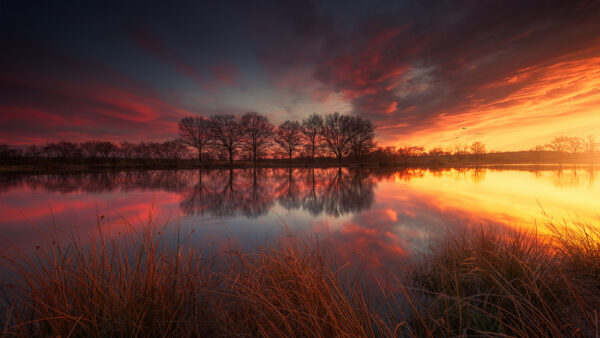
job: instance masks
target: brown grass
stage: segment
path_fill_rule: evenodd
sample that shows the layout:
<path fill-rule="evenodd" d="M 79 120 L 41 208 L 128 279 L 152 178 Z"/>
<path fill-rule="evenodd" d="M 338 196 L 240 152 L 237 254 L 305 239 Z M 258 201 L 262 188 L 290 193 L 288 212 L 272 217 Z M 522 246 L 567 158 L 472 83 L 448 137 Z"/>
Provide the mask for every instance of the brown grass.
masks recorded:
<path fill-rule="evenodd" d="M 331 248 L 324 248 L 315 240 L 302 240 L 288 235 L 275 244 L 268 244 L 253 254 L 230 252 L 205 257 L 190 245 L 179 242 L 168 247 L 156 227 L 150 226 L 140 235 L 129 234 L 109 240 L 101 231 L 90 243 L 77 238 L 67 245 L 54 244 L 41 249 L 35 257 L 3 257 L 21 278 L 17 286 L 2 286 L 7 295 L 0 326 L 3 336 L 213 336 L 345 336 L 460 336 L 464 335 L 505 336 L 598 336 L 598 311 L 600 303 L 600 231 L 592 226 L 578 223 L 570 226 L 550 226 L 554 231 L 553 236 L 545 237 L 533 232 L 486 227 L 452 236 L 433 243 L 431 250 L 400 270 L 389 272 L 387 280 L 379 280 L 381 294 L 386 295 L 384 304 L 371 304 L 359 276 L 353 275 L 340 254 Z"/>

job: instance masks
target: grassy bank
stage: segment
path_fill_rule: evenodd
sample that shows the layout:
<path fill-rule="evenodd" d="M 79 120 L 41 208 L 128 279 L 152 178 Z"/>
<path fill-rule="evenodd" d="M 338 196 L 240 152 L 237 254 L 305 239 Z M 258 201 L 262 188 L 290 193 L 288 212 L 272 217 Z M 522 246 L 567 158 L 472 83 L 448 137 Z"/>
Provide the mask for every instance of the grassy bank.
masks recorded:
<path fill-rule="evenodd" d="M 203 168 L 212 169 L 235 168 L 299 168 L 312 167 L 316 168 L 347 167 L 447 168 L 465 168 L 488 167 L 500 168 L 517 166 L 542 167 L 552 166 L 556 167 L 582 165 L 592 166 L 600 162 L 598 155 L 580 154 L 556 154 L 548 151 L 541 157 L 529 152 L 505 152 L 485 154 L 480 156 L 467 155 L 459 158 L 453 155 L 426 155 L 401 158 L 397 157 L 391 158 L 372 156 L 357 159 L 347 158 L 340 161 L 334 158 L 322 157 L 313 159 L 307 158 L 279 159 L 261 159 L 256 162 L 245 160 L 236 160 L 231 163 L 221 160 L 210 160 L 201 162 L 195 159 L 129 159 L 117 158 L 102 160 L 91 160 L 60 158 L 26 158 L 10 160 L 0 160 L 0 174 L 27 173 L 41 174 L 52 173 L 70 173 L 100 171 L 142 170 L 181 169 L 198 169 Z"/>
<path fill-rule="evenodd" d="M 96 240 L 89 243 L 76 239 L 67 246 L 55 244 L 41 249 L 35 257 L 3 258 L 20 276 L 19 286 L 2 285 L 6 301 L 1 319 L 2 331 L 5 336 L 330 336 L 427 336 L 472 335 L 515 336 L 597 336 L 600 304 L 600 231 L 583 223 L 566 226 L 554 226 L 552 236 L 539 236 L 534 232 L 509 231 L 488 227 L 454 235 L 432 242 L 431 250 L 417 256 L 413 262 L 396 271 L 387 271 L 384 278 L 379 277 L 376 290 L 381 296 L 376 304 L 361 283 L 367 276 L 351 273 L 343 254 L 316 241 L 287 236 L 276 243 L 265 244 L 257 253 L 221 252 L 216 256 L 205 256 L 189 245 L 179 244 L 168 247 L 158 229 L 149 226 L 143 234 L 132 234 L 108 240 L 100 231 Z"/>

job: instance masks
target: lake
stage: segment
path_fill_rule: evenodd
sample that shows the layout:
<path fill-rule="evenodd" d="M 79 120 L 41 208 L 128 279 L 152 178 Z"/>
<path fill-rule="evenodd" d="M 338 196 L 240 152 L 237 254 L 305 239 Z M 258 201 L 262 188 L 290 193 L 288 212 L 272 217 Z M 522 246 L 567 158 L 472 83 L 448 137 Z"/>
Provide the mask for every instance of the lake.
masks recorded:
<path fill-rule="evenodd" d="M 113 234 L 143 228 L 151 215 L 154 223 L 166 227 L 164 232 L 172 241 L 175 235 L 173 229 L 179 229 L 180 234 L 195 245 L 209 247 L 213 250 L 232 249 L 246 250 L 281 235 L 306 234 L 353 254 L 386 264 L 392 264 L 418 250 L 425 250 L 431 237 L 448 232 L 455 232 L 468 227 L 496 224 L 503 226 L 537 227 L 544 232 L 545 213 L 551 217 L 570 220 L 575 217 L 595 221 L 600 217 L 600 185 L 596 179 L 599 167 L 539 167 L 515 166 L 502 169 L 488 168 L 466 169 L 354 169 L 350 168 L 300 169 L 167 170 L 0 176 L 0 209 L 1 249 L 5 251 L 12 247 L 29 253 L 46 242 L 49 232 L 55 231 L 63 239 L 75 233 L 84 236 L 96 234 L 98 224 L 105 232 Z"/>

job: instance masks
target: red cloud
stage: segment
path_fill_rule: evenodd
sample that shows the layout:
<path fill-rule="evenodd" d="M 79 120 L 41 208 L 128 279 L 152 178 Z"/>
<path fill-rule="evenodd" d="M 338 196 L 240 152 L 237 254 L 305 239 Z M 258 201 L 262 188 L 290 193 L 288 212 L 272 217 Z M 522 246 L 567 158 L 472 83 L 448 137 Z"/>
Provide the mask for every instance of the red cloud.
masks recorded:
<path fill-rule="evenodd" d="M 73 141 L 79 141 L 92 138 L 117 141 L 125 139 L 136 140 L 173 138 L 176 132 L 176 124 L 179 118 L 187 114 L 187 110 L 162 100 L 158 94 L 118 73 L 105 72 L 95 75 L 95 68 L 87 66 L 81 69 L 80 75 L 89 71 L 95 82 L 82 84 L 81 79 L 70 77 L 56 79 L 49 74 L 24 72 L 17 76 L 8 74 L 0 79 L 2 86 L 11 90 L 11 94 L 0 107 L 0 142 L 15 144 L 43 143 L 63 139 Z"/>

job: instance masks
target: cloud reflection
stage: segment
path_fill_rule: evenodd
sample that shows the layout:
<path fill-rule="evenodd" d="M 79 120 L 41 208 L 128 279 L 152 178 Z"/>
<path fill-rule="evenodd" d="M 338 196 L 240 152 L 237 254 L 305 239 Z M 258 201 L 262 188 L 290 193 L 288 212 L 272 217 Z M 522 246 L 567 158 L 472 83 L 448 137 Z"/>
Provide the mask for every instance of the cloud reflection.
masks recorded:
<path fill-rule="evenodd" d="M 102 214 L 112 229 L 121 229 L 127 220 L 134 224 L 143 224 L 151 208 L 160 216 L 157 223 L 175 221 L 190 231 L 194 230 L 201 242 L 237 241 L 241 247 L 281 234 L 281 221 L 293 232 L 311 231 L 325 241 L 345 251 L 375 260 L 387 266 L 417 250 L 425 250 L 430 237 L 450 231 L 454 232 L 466 227 L 492 224 L 525 226 L 542 225 L 541 206 L 553 216 L 567 219 L 575 215 L 588 219 L 598 219 L 600 185 L 595 178 L 599 169 L 594 167 L 523 168 L 503 171 L 486 168 L 470 169 L 399 169 L 307 168 L 207 170 L 172 170 L 33 175 L 0 175 L 0 228 L 6 241 L 32 244 L 32 239 L 39 238 L 36 227 L 46 224 L 57 224 L 66 234 L 70 231 L 93 231 L 96 226 L 95 215 Z"/>

